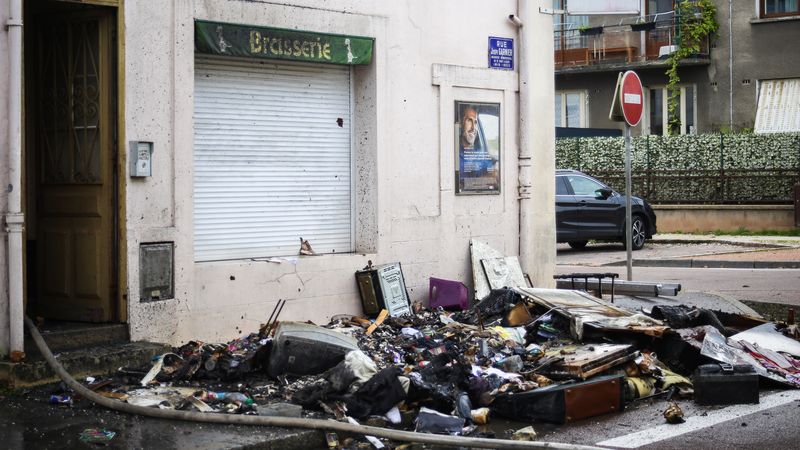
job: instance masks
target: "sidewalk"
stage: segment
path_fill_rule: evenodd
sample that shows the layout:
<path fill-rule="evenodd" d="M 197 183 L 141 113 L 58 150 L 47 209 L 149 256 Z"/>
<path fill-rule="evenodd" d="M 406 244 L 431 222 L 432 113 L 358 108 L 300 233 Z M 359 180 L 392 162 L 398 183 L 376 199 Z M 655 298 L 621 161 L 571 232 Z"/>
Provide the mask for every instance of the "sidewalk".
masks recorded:
<path fill-rule="evenodd" d="M 674 234 L 658 234 L 641 249 L 632 253 L 635 265 L 642 267 L 670 267 L 737 268 L 800 268 L 800 237 L 792 236 L 729 236 Z M 579 250 L 572 249 L 566 244 L 557 244 L 557 265 L 613 266 L 625 265 L 626 253 L 621 243 L 607 242 L 589 243 L 585 249 Z"/>
<path fill-rule="evenodd" d="M 800 236 L 749 236 L 664 234 L 655 236 L 651 243 L 657 244 L 721 244 L 742 247 L 735 251 L 720 251 L 709 254 L 694 255 L 690 258 L 684 257 L 670 260 L 650 261 L 643 259 L 637 260 L 642 265 L 662 266 L 668 262 L 677 267 L 752 268 L 800 268 Z"/>
<path fill-rule="evenodd" d="M 723 235 L 719 236 L 711 234 L 702 235 L 694 234 L 682 234 L 672 233 L 670 234 L 656 234 L 651 241 L 655 243 L 717 243 L 756 247 L 772 246 L 794 248 L 800 248 L 800 236 L 743 236 Z"/>

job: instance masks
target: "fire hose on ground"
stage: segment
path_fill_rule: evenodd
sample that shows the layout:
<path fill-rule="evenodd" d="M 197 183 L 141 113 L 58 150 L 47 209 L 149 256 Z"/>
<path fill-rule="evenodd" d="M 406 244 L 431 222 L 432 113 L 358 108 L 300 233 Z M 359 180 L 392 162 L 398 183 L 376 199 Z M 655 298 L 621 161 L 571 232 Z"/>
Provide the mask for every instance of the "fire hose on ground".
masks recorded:
<path fill-rule="evenodd" d="M 512 449 L 548 449 L 581 450 L 597 449 L 599 447 L 560 443 L 519 441 L 511 440 L 428 434 L 346 423 L 330 420 L 283 417 L 208 413 L 162 409 L 133 405 L 116 400 L 104 397 L 92 391 L 74 379 L 55 358 L 30 318 L 25 317 L 25 322 L 37 347 L 51 368 L 70 388 L 83 397 L 95 403 L 115 411 L 161 419 L 224 424 L 282 427 L 332 431 L 379 437 L 395 441 L 412 442 L 427 444 L 477 448 Z"/>

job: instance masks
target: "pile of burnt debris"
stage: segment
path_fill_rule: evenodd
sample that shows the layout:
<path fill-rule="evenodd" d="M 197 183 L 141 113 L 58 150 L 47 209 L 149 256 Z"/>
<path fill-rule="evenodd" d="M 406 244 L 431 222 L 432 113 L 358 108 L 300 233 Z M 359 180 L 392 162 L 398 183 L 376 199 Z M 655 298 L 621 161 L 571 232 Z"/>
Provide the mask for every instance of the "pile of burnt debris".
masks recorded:
<path fill-rule="evenodd" d="M 679 402 L 694 401 L 703 404 L 758 403 L 760 386 L 800 387 L 800 348 L 797 325 L 767 322 L 759 318 L 683 306 L 653 306 L 651 310 L 627 310 L 581 290 L 532 288 L 516 275 L 514 259 L 484 263 L 494 258 L 477 258 L 484 270 L 474 284 L 488 292 L 472 306 L 466 303 L 466 288 L 457 282 L 432 278 L 429 306 L 408 302 L 399 264 L 369 267 L 356 273 L 366 314 L 335 316 L 327 325 L 279 321 L 281 303 L 258 333 L 223 344 L 190 342 L 140 367 L 125 368 L 111 378 L 89 386 L 100 394 L 138 405 L 226 413 L 331 418 L 430 433 L 495 437 L 486 424 L 499 417 L 528 423 L 547 422 L 561 424 L 624 410 L 626 405 L 644 398 L 664 397 L 664 418 L 672 424 L 684 421 Z M 331 446 L 393 445 L 378 441 L 343 443 L 330 433 Z M 532 427 L 523 428 L 511 436 L 517 439 L 536 439 Z M 496 282 L 515 286 L 493 289 Z"/>

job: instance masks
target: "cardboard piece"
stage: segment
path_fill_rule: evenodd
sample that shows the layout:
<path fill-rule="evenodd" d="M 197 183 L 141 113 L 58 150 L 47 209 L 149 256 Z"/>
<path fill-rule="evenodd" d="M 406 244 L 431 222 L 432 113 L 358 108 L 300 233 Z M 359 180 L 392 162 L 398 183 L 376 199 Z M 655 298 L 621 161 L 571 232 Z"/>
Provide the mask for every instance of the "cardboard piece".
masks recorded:
<path fill-rule="evenodd" d="M 490 293 L 491 287 L 484 271 L 481 260 L 485 259 L 502 258 L 505 256 L 487 244 L 472 238 L 470 241 L 470 249 L 473 278 L 474 298 L 476 302 L 484 298 Z"/>
<path fill-rule="evenodd" d="M 482 259 L 481 263 L 491 289 L 498 289 L 506 287 L 510 288 L 517 287 L 528 287 L 517 256 L 512 256 L 499 258 L 490 258 Z"/>

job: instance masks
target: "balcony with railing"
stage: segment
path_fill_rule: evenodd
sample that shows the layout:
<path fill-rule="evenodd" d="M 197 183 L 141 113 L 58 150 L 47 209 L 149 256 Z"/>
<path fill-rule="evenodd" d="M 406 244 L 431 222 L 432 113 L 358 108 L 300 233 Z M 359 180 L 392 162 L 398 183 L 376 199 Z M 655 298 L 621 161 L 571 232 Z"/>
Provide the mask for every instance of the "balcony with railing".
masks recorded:
<path fill-rule="evenodd" d="M 678 33 L 677 19 L 673 11 L 649 16 L 632 16 L 594 27 L 579 27 L 574 24 L 555 24 L 554 52 L 556 73 L 616 70 L 623 68 L 638 68 L 650 66 L 665 66 L 669 54 L 676 50 L 678 42 Z M 709 45 L 706 41 L 698 54 L 682 62 L 682 65 L 699 64 L 708 64 Z"/>

